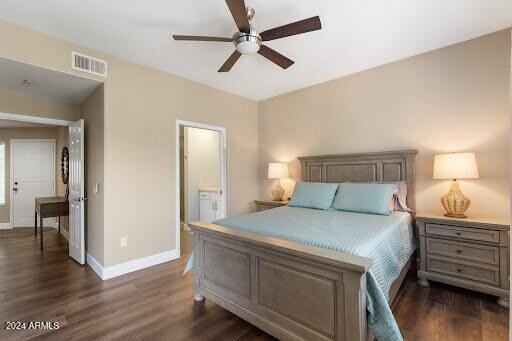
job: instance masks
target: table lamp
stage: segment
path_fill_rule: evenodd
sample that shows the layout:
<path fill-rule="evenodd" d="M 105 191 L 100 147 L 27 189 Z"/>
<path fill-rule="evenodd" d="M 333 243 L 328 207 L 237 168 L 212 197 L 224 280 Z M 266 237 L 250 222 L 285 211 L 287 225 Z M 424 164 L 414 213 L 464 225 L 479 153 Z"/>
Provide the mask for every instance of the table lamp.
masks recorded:
<path fill-rule="evenodd" d="M 268 170 L 268 179 L 277 179 L 276 185 L 272 189 L 272 201 L 283 201 L 283 197 L 285 193 L 285 190 L 280 183 L 280 179 L 287 178 L 289 177 L 288 167 L 287 163 L 269 163 Z"/>
<path fill-rule="evenodd" d="M 444 216 L 460 218 L 466 218 L 465 213 L 472 201 L 461 192 L 457 179 L 472 179 L 479 178 L 478 170 L 475 155 L 475 153 L 450 153 L 448 154 L 443 154 L 435 155 L 434 162 L 433 179 L 453 179 L 450 191 L 445 195 L 441 197 L 441 202 L 446 212 Z"/>

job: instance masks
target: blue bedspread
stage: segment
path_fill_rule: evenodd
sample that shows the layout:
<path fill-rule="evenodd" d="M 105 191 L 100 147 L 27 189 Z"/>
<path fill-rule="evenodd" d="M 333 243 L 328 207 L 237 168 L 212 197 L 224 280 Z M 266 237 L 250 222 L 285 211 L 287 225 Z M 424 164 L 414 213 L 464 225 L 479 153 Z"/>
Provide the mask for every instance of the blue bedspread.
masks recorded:
<path fill-rule="evenodd" d="M 410 214 L 406 212 L 395 212 L 388 216 L 346 212 L 331 210 L 320 210 L 292 207 L 282 207 L 255 213 L 222 219 L 214 223 L 236 229 L 293 241 L 305 244 L 348 253 L 370 258 L 373 262 L 367 274 L 367 300 L 368 322 L 369 328 L 378 340 L 403 340 L 389 305 L 389 290 L 392 283 L 399 275 L 402 268 L 415 250 L 414 237 Z M 191 258 L 189 266 L 193 262 Z"/>

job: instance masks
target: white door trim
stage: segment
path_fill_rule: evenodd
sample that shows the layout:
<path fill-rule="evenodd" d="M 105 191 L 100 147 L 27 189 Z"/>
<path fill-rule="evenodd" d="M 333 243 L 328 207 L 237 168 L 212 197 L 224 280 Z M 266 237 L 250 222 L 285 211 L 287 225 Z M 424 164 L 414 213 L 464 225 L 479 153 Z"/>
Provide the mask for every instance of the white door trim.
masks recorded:
<path fill-rule="evenodd" d="M 12 187 L 13 189 L 14 170 L 13 166 L 14 154 L 14 144 L 17 142 L 24 142 L 28 141 L 33 142 L 51 142 L 53 149 L 53 154 L 52 152 L 53 159 L 52 166 L 53 164 L 52 178 L 54 186 L 53 187 L 53 196 L 57 195 L 56 194 L 56 139 L 12 139 L 10 141 L 9 169 L 10 167 L 9 179 L 10 207 L 10 224 L 11 228 L 14 228 L 14 197 Z M 50 227 L 56 227 L 47 224 Z"/>
<path fill-rule="evenodd" d="M 62 126 L 69 126 L 72 122 L 70 121 L 58 119 L 49 118 L 34 116 L 15 114 L 0 112 L 0 120 L 6 120 L 23 122 L 32 123 L 44 124 Z"/>
<path fill-rule="evenodd" d="M 196 128 L 216 131 L 220 133 L 221 142 L 220 145 L 220 159 L 221 169 L 220 176 L 222 196 L 221 197 L 222 202 L 221 206 L 221 216 L 224 217 L 227 215 L 227 205 L 226 176 L 227 172 L 226 149 L 226 128 L 224 127 L 176 119 L 176 132 L 175 161 L 176 168 L 175 191 L 176 213 L 175 225 L 176 231 L 176 242 L 177 256 L 179 259 L 181 250 L 180 245 L 180 188 L 179 190 L 180 182 L 180 126 Z"/>

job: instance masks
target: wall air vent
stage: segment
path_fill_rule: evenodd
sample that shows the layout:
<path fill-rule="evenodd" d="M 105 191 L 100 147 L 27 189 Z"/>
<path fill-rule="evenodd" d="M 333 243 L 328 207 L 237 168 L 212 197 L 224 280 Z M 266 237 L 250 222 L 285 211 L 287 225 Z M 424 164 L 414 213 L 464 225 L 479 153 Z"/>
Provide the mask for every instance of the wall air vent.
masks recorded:
<path fill-rule="evenodd" d="M 96 58 L 75 52 L 72 52 L 72 68 L 78 70 L 105 77 L 107 76 L 107 62 Z"/>

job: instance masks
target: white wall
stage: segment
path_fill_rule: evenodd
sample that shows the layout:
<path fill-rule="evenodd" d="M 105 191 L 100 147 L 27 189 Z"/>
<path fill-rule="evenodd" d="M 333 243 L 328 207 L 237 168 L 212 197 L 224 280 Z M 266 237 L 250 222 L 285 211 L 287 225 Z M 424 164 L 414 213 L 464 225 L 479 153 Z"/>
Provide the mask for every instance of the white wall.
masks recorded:
<path fill-rule="evenodd" d="M 187 208 L 188 222 L 199 220 L 199 187 L 209 187 L 220 188 L 220 134 L 216 131 L 186 127 L 185 130 L 185 157 L 187 161 L 187 167 L 186 165 L 187 175 L 185 181 L 187 181 L 187 192 L 188 206 Z"/>

